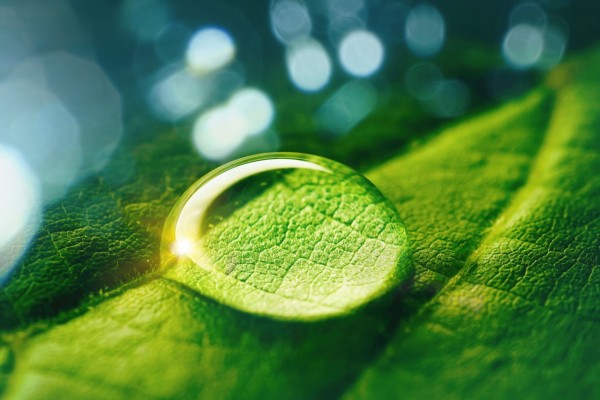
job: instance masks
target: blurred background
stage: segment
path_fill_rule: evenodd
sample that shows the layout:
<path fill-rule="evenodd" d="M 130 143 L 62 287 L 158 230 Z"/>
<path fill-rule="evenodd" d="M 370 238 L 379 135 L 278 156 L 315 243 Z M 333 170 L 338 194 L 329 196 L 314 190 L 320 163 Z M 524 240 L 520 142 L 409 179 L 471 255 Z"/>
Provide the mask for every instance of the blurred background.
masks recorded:
<path fill-rule="evenodd" d="M 595 44 L 600 35 L 600 3 L 590 0 L 491 1 L 303 0 L 239 1 L 131 0 L 0 0 L 0 283 L 23 254 L 43 222 L 43 211 L 57 204 L 82 181 L 100 176 L 116 157 L 141 143 L 151 143 L 167 133 L 183 138 L 198 160 L 214 166 L 244 155 L 270 151 L 296 151 L 313 153 L 337 159 L 363 171 L 423 139 L 441 126 L 510 99 L 537 85 L 544 74 L 570 55 Z M 122 183 L 136 173 L 135 158 L 119 157 L 118 169 Z"/>

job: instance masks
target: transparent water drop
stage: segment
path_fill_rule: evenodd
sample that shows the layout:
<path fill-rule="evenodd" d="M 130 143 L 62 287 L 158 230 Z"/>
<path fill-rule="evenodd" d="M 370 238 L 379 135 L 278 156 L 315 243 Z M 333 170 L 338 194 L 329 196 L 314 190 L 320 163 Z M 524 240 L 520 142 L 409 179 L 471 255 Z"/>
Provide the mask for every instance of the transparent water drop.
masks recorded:
<path fill-rule="evenodd" d="M 410 252 L 405 229 L 395 208 L 372 183 L 359 173 L 339 163 L 316 156 L 292 153 L 266 153 L 236 160 L 213 171 L 194 183 L 177 202 L 167 220 L 163 234 L 161 252 L 163 271 L 168 278 L 178 281 L 206 296 L 243 311 L 280 319 L 314 320 L 348 313 L 389 291 L 410 275 Z"/>

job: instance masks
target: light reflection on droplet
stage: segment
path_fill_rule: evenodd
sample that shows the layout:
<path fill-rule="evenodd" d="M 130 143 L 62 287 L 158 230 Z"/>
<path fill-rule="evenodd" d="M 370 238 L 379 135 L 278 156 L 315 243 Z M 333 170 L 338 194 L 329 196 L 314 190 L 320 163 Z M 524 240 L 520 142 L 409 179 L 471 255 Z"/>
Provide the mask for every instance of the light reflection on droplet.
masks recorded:
<path fill-rule="evenodd" d="M 440 51 L 444 43 L 445 37 L 445 23 L 443 17 L 435 7 L 427 5 L 421 5 L 412 9 L 407 16 L 405 37 L 409 49 L 416 55 L 425 57 L 434 55 Z"/>
<path fill-rule="evenodd" d="M 269 97 L 263 92 L 254 88 L 248 88 L 239 91 L 233 95 L 229 102 L 229 106 L 235 109 L 238 113 L 242 115 L 245 120 L 246 128 L 246 135 L 255 135 L 265 130 L 270 126 L 274 116 L 274 107 Z"/>
<path fill-rule="evenodd" d="M 156 38 L 159 33 L 168 25 L 170 17 L 170 11 L 166 2 L 162 0 L 125 0 L 121 5 L 120 11 L 122 20 L 125 26 L 141 41 L 149 42 Z"/>
<path fill-rule="evenodd" d="M 405 82 L 408 92 L 416 98 L 420 100 L 426 100 L 431 98 L 436 94 L 439 89 L 439 86 L 443 78 L 443 75 L 441 71 L 435 64 L 427 62 L 421 62 L 410 67 L 406 74 Z"/>
<path fill-rule="evenodd" d="M 538 62 L 542 54 L 544 46 L 544 38 L 543 31 L 539 28 L 532 25 L 525 24 L 521 24 L 513 27 L 508 31 L 504 38 L 502 46 L 503 55 L 507 63 L 513 67 L 519 69 L 524 69 L 532 67 Z"/>
<path fill-rule="evenodd" d="M 40 194 L 37 179 L 24 158 L 14 149 L 0 144 L 0 225 L 3 229 L 0 229 L 0 285 L 6 279 L 14 265 L 26 250 L 33 236 L 40 221 Z"/>
<path fill-rule="evenodd" d="M 150 105 L 155 114 L 159 117 L 168 121 L 176 121 L 189 115 L 202 106 L 207 99 L 209 92 L 207 83 L 195 76 L 190 75 L 185 69 L 177 69 L 160 78 L 151 89 L 149 96 Z"/>
<path fill-rule="evenodd" d="M 373 111 L 377 102 L 377 91 L 373 86 L 364 81 L 353 81 L 346 84 L 331 96 L 318 112 L 317 117 L 319 124 L 335 135 L 341 135 L 347 133 L 357 124 Z"/>
<path fill-rule="evenodd" d="M 470 101 L 470 92 L 468 87 L 463 83 L 457 80 L 445 80 L 439 83 L 439 87 L 434 96 L 426 101 L 426 104 L 431 112 L 438 117 L 447 118 L 454 118 L 463 115 L 468 109 Z"/>
<path fill-rule="evenodd" d="M 320 90 L 329 82 L 332 71 L 332 66 L 330 58 L 324 47 L 317 41 L 313 39 L 308 39 L 296 43 L 289 47 L 286 54 L 286 62 L 288 73 L 292 82 L 302 91 L 313 92 Z"/>
<path fill-rule="evenodd" d="M 282 43 L 289 44 L 296 40 L 306 38 L 310 35 L 312 27 L 311 19 L 308 10 L 304 4 L 295 0 L 279 0 L 272 3 L 270 14 L 272 28 L 275 35 Z"/>
<path fill-rule="evenodd" d="M 544 28 L 546 24 L 547 20 L 547 16 L 544 10 L 538 4 L 532 3 L 522 3 L 513 9 L 511 13 L 510 20 L 510 26 L 515 26 L 523 24 L 534 26 L 540 28 Z"/>
<path fill-rule="evenodd" d="M 384 48 L 379 38 L 369 31 L 363 30 L 358 30 L 347 35 L 342 41 L 339 48 L 339 55 L 340 61 L 344 69 L 352 75 L 359 77 L 366 77 L 375 73 L 381 66 L 383 62 L 385 53 Z"/>
<path fill-rule="evenodd" d="M 232 61 L 235 55 L 236 49 L 232 38 L 225 30 L 214 27 L 201 29 L 193 36 L 188 45 L 186 56 L 187 62 L 191 69 L 197 73 L 204 74 L 211 72 L 223 67 Z"/>
<path fill-rule="evenodd" d="M 194 246 L 192 242 L 186 238 L 180 238 L 180 239 L 176 241 L 170 246 L 170 250 L 174 255 L 179 256 L 185 256 L 191 254 L 194 248 Z"/>

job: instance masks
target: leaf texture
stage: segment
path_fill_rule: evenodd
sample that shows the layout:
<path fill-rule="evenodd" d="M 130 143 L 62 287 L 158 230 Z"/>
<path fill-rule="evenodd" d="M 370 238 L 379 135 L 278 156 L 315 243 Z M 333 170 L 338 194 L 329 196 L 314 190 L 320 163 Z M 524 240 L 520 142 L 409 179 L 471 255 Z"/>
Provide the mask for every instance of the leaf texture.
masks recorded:
<path fill-rule="evenodd" d="M 599 352 L 595 339 L 600 331 L 598 316 L 600 245 L 600 182 L 599 89 L 593 74 L 600 64 L 600 53 L 592 53 L 556 70 L 544 86 L 519 100 L 438 133 L 427 142 L 369 171 L 366 175 L 393 201 L 405 221 L 414 251 L 416 276 L 394 293 L 346 317 L 310 323 L 280 322 L 240 312 L 203 297 L 179 282 L 148 274 L 117 290 L 90 299 L 83 306 L 50 320 L 43 320 L 21 329 L 5 330 L 0 337 L 0 384 L 7 398 L 277 398 L 290 399 L 323 397 L 372 398 L 436 396 L 446 398 L 531 398 L 598 397 L 594 379 L 600 373 Z M 139 213 L 165 212 L 158 206 L 151 212 L 140 202 Z"/>
<path fill-rule="evenodd" d="M 370 368 L 347 394 L 346 398 L 380 398 L 405 392 L 416 398 L 428 396 L 450 398 L 595 398 L 598 394 L 596 381 L 600 368 L 600 351 L 595 339 L 600 331 L 599 317 L 600 279 L 600 180 L 594 172 L 600 170 L 599 104 L 600 92 L 589 66 L 600 61 L 597 53 L 594 58 L 572 64 L 555 73 L 550 82 L 556 91 L 556 99 L 544 142 L 534 161 L 525 184 L 486 232 L 482 240 L 463 262 L 460 270 L 389 343 L 385 355 Z M 436 257 L 421 259 L 422 266 L 435 270 L 443 267 L 443 260 Z"/>

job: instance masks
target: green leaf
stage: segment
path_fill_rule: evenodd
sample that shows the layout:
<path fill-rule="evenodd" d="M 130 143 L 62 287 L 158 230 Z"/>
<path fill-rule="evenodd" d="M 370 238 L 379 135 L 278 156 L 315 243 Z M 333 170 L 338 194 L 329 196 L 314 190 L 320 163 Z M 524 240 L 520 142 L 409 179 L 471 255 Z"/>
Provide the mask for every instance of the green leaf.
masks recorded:
<path fill-rule="evenodd" d="M 133 152 L 123 151 L 103 176 L 82 183 L 59 204 L 49 208 L 44 215 L 44 224 L 27 255 L 18 266 L 14 275 L 0 293 L 0 328 L 12 329 L 74 307 L 91 294 L 117 287 L 156 269 L 159 264 L 159 240 L 165 217 L 171 205 L 187 186 L 210 168 L 206 163 L 198 163 L 198 157 L 189 151 L 187 143 L 171 133 L 157 136 L 152 144 L 144 143 L 134 148 Z"/>
<path fill-rule="evenodd" d="M 600 212 L 600 149 L 598 101 L 600 90 L 594 74 L 600 67 L 600 53 L 594 53 L 556 70 L 545 85 L 524 98 L 441 132 L 426 142 L 368 172 L 367 176 L 391 199 L 404 219 L 414 252 L 416 277 L 393 293 L 345 317 L 309 323 L 275 321 L 241 312 L 201 296 L 187 286 L 155 274 L 132 273 L 136 280 L 109 293 L 92 297 L 81 306 L 52 319 L 39 318 L 36 323 L 0 333 L 0 386 L 8 398 L 304 398 L 345 396 L 349 398 L 424 397 L 567 398 L 598 397 L 599 350 L 595 339 L 600 329 L 599 316 Z M 178 163 L 182 177 L 176 188 L 155 169 L 124 189 L 126 194 L 112 195 L 115 189 L 107 188 L 107 198 L 118 202 L 130 196 L 147 201 L 130 204 L 118 221 L 150 243 L 161 219 L 184 182 L 200 170 L 191 157 Z M 35 311 L 20 296 L 27 281 L 16 279 L 8 289 L 1 317 L 25 322 Z M 148 244 L 150 268 L 155 268 L 157 257 Z M 71 285 L 55 282 L 63 288 L 44 298 L 53 299 Z M 122 237 L 111 233 L 105 243 L 115 245 Z M 127 252 L 115 257 L 113 271 Z M 31 277 L 41 288 L 45 280 Z M 90 262 L 89 268 L 103 269 Z"/>
<path fill-rule="evenodd" d="M 593 72 L 600 63 L 599 52 L 556 71 L 550 79 L 556 98 L 542 146 L 533 161 L 526 181 L 502 213 L 495 218 L 483 236 L 470 245 L 464 256 L 454 257 L 452 270 L 448 271 L 447 262 L 437 251 L 456 254 L 454 246 L 460 243 L 451 238 L 432 254 L 429 246 L 414 255 L 418 264 L 436 273 L 455 276 L 451 279 L 442 279 L 444 285 L 395 336 L 387 346 L 385 355 L 369 368 L 347 394 L 347 398 L 384 398 L 407 392 L 410 397 L 479 398 L 594 398 L 598 396 L 597 378 L 600 371 L 598 337 L 600 330 L 600 269 L 600 179 L 597 173 L 600 169 L 600 116 L 599 110 L 600 87 Z M 409 203 L 398 204 L 401 213 L 405 207 L 411 208 Z M 385 166 L 378 174 L 391 174 Z"/>

